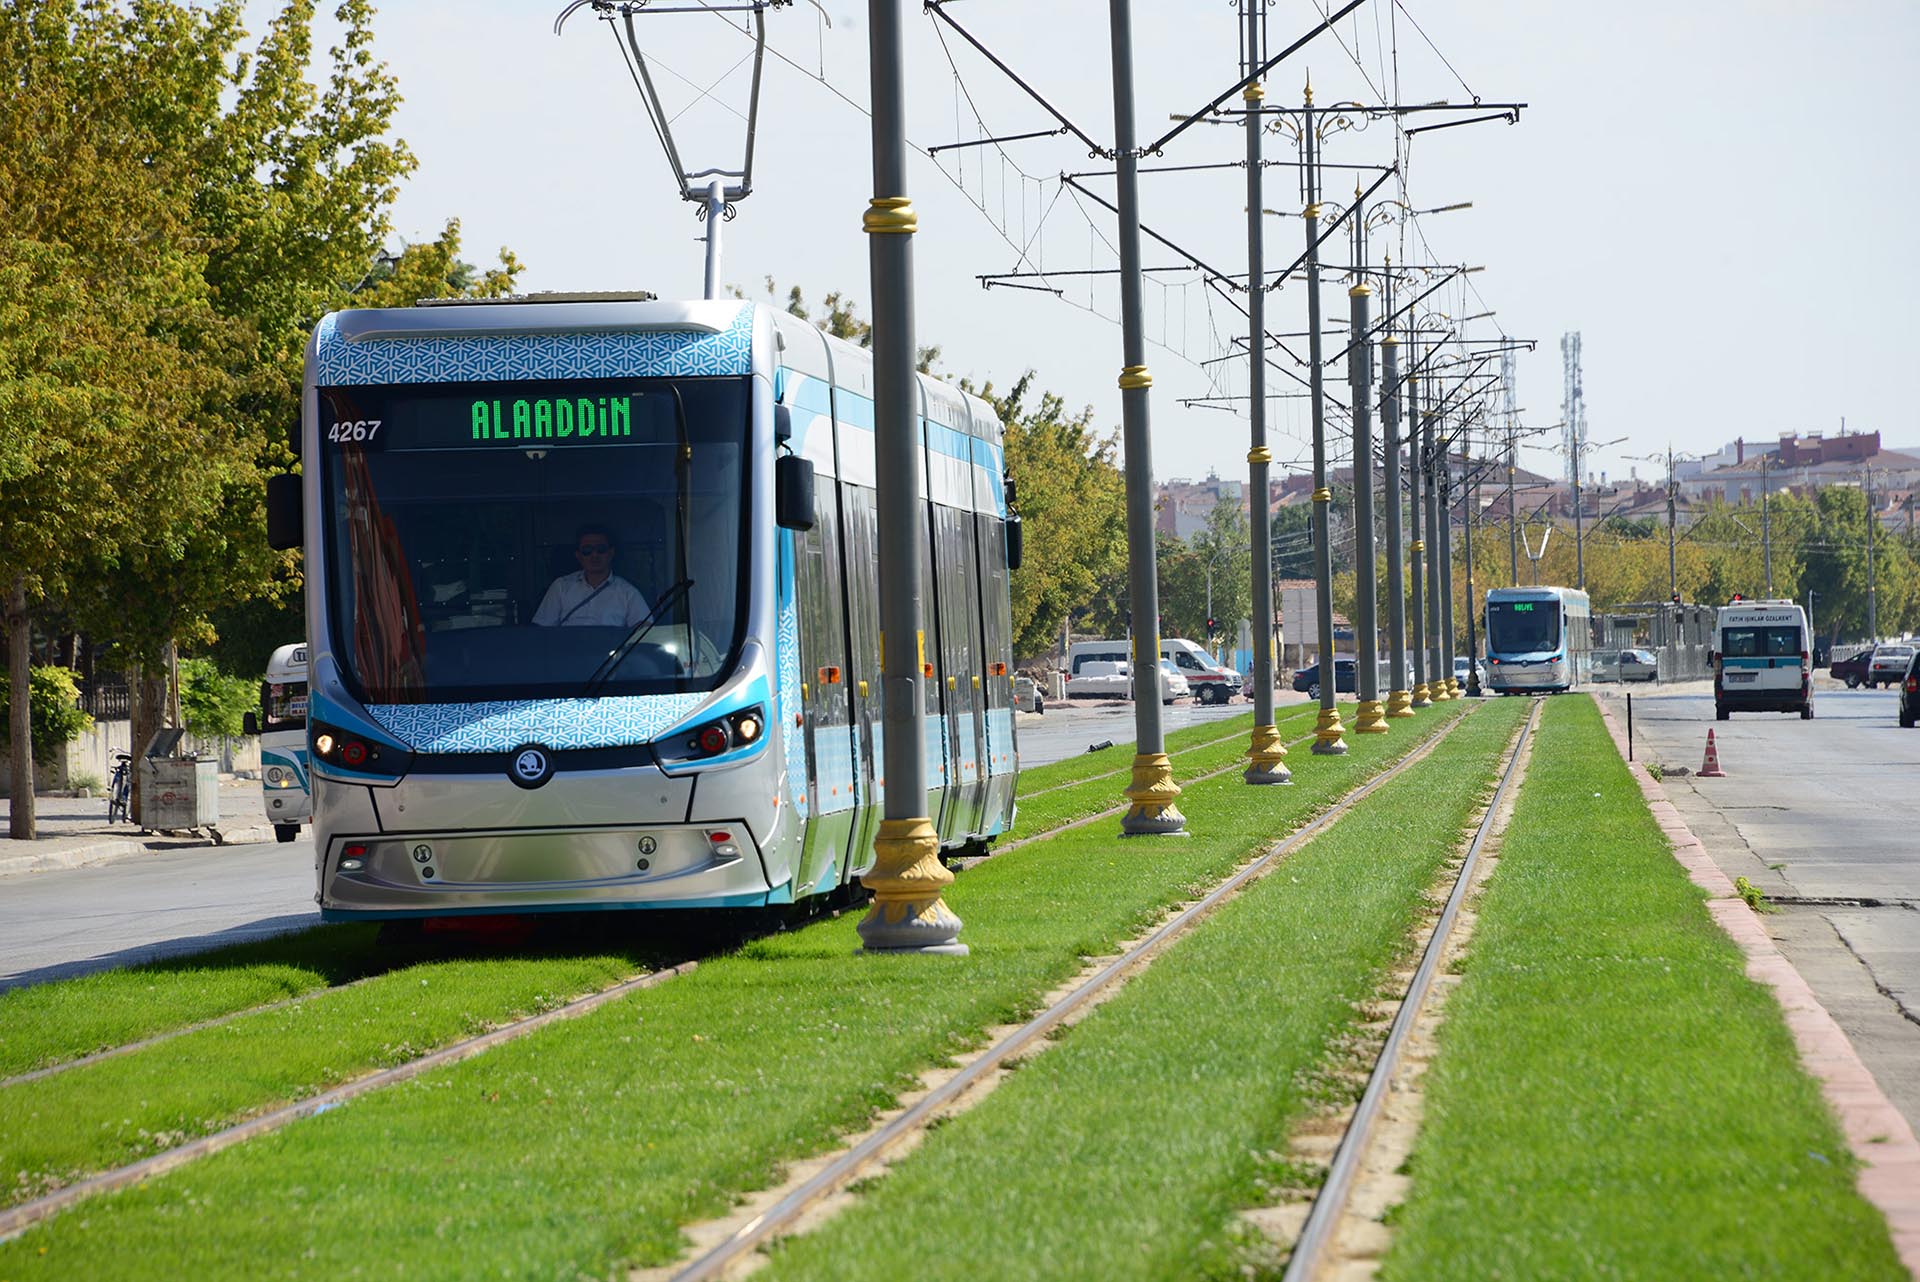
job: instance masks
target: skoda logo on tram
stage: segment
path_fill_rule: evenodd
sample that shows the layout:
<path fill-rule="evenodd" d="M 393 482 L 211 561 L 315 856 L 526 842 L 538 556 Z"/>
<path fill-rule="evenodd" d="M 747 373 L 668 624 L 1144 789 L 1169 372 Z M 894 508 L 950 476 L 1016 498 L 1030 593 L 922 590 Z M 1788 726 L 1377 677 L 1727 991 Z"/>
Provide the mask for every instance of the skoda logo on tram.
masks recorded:
<path fill-rule="evenodd" d="M 554 767 L 550 753 L 543 747 L 536 744 L 529 744 L 514 750 L 510 757 L 508 776 L 513 783 L 523 788 L 532 789 L 542 786 L 552 777 Z"/>

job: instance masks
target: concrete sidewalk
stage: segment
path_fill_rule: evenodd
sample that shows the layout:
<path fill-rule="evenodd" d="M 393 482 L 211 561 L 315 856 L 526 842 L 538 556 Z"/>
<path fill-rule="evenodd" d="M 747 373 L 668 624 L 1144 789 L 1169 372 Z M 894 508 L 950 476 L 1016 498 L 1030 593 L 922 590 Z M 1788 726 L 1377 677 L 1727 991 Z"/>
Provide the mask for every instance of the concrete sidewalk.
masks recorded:
<path fill-rule="evenodd" d="M 31 842 L 0 836 L 0 877 L 64 869 L 166 851 L 223 844 L 232 845 L 273 841 L 275 833 L 265 814 L 261 786 L 257 780 L 223 777 L 219 782 L 218 821 L 213 827 L 219 840 L 203 835 L 172 837 L 155 833 L 143 834 L 135 824 L 106 822 L 106 797 L 35 796 L 37 838 Z M 0 798 L 0 834 L 5 834 L 5 820 L 10 817 L 10 802 Z"/>

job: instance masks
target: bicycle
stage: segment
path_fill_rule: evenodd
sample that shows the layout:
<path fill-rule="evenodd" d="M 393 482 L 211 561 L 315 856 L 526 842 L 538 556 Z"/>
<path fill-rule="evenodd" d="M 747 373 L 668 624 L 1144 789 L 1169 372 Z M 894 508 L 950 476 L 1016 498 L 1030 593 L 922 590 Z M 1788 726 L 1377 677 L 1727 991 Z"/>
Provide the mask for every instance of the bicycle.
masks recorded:
<path fill-rule="evenodd" d="M 115 762 L 108 788 L 108 823 L 130 821 L 129 809 L 131 786 L 131 757 L 129 753 L 119 752 L 115 754 Z"/>

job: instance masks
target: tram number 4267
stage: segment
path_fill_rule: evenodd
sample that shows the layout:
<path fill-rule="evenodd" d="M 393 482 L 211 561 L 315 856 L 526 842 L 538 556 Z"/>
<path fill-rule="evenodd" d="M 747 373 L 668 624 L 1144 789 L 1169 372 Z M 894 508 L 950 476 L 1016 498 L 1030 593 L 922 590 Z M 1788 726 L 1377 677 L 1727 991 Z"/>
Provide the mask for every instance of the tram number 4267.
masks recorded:
<path fill-rule="evenodd" d="M 326 433 L 328 441 L 337 443 L 360 442 L 370 442 L 375 438 L 381 427 L 383 421 L 376 418 L 334 422 Z"/>

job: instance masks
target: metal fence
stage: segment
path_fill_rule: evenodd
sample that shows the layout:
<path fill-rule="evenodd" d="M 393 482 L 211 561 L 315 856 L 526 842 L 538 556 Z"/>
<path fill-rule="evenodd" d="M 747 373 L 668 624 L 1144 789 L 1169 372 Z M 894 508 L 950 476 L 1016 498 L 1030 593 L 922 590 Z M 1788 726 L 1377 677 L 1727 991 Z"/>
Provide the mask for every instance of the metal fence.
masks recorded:
<path fill-rule="evenodd" d="M 1619 605 L 1592 619 L 1594 647 L 1599 650 L 1639 647 L 1656 651 L 1662 680 L 1706 679 L 1712 675 L 1707 659 L 1712 648 L 1717 620 L 1717 608 L 1709 605 L 1653 602 Z"/>

